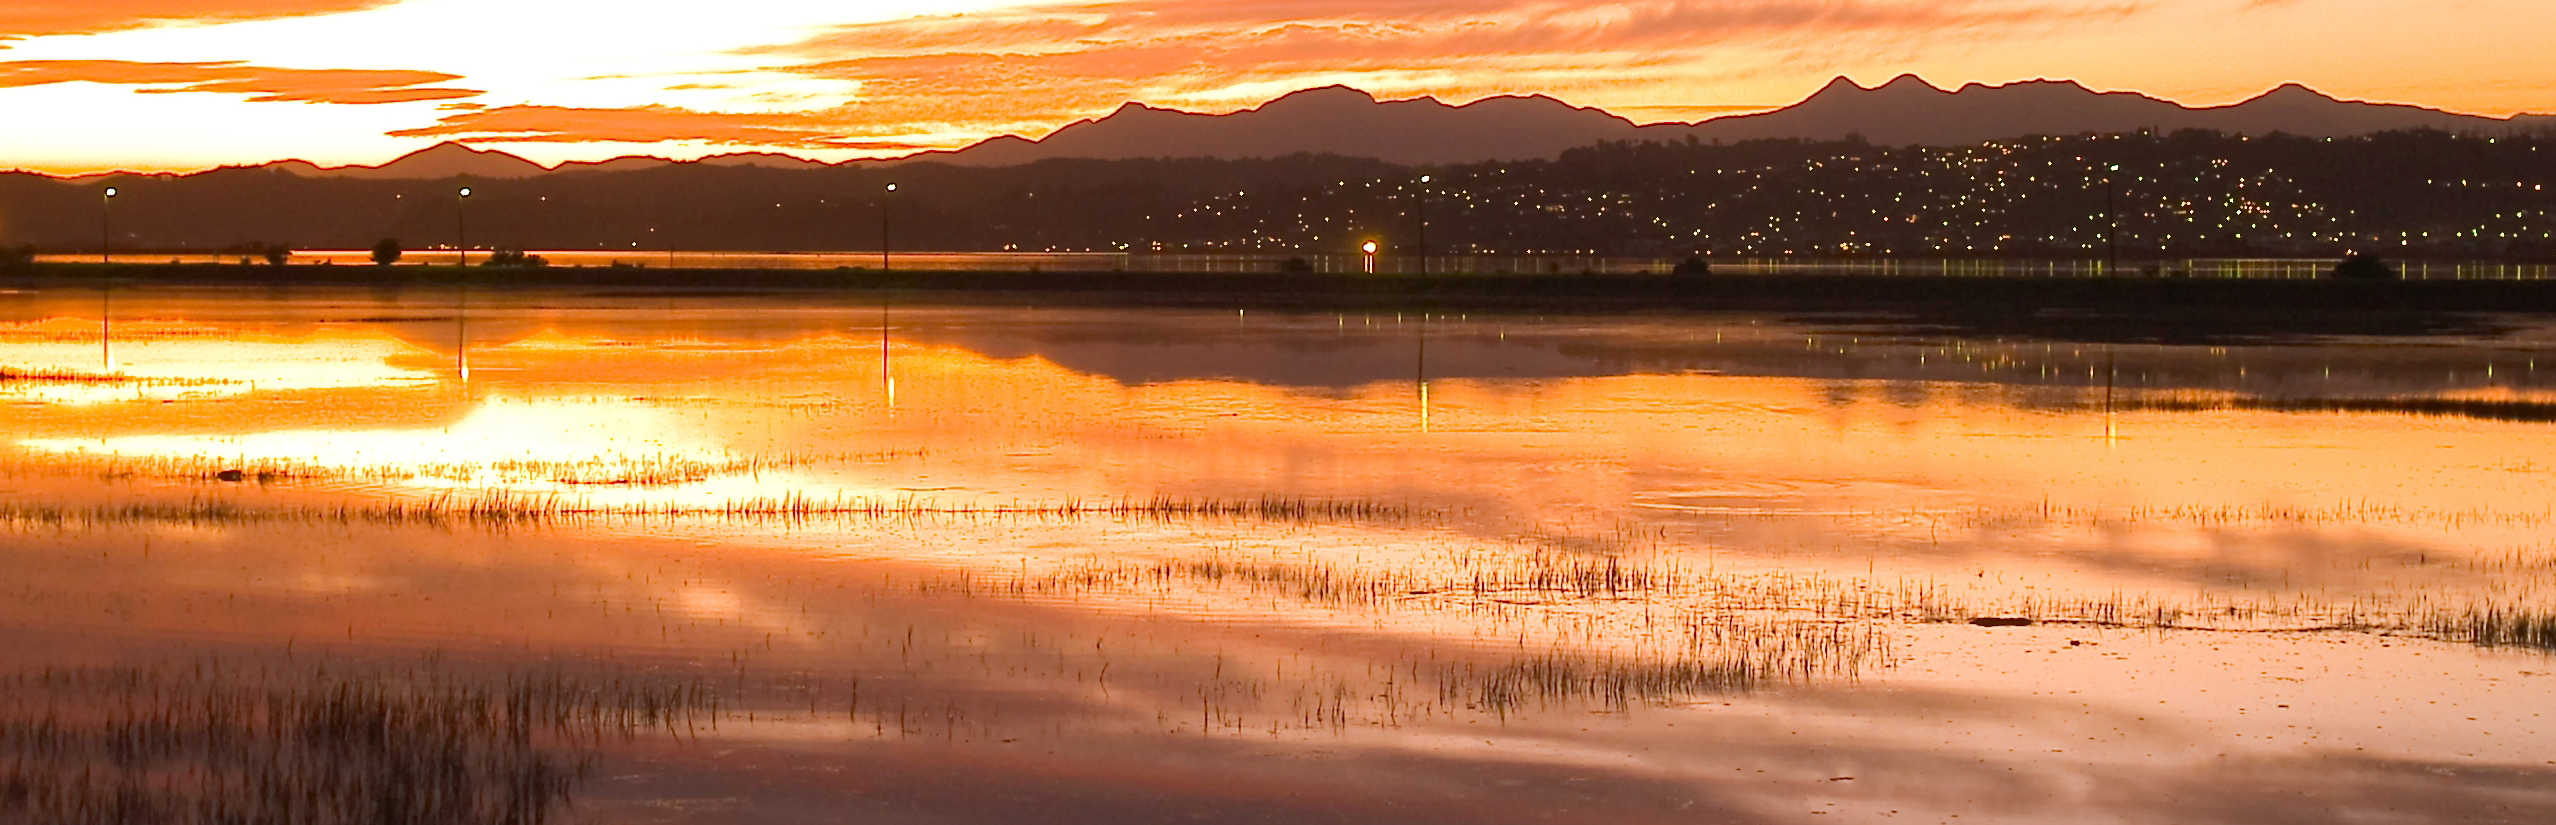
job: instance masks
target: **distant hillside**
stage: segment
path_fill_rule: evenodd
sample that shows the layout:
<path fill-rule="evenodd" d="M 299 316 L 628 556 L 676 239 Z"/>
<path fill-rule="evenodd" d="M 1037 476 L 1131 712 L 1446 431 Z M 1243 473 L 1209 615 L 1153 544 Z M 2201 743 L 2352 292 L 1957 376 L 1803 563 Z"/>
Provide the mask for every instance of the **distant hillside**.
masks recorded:
<path fill-rule="evenodd" d="M 2556 126 L 2556 116 L 2528 116 L 2506 120 L 2409 106 L 2338 100 L 2297 84 L 2285 85 L 2237 105 L 2196 108 L 2132 92 L 2097 92 L 2072 81 L 2029 81 L 1996 86 L 1971 84 L 1951 92 L 1907 74 L 1879 87 L 1864 88 L 1842 77 L 1798 104 L 1763 113 L 1642 126 L 1598 109 L 1576 107 L 1548 97 L 1498 97 L 1454 107 L 1429 98 L 1381 102 L 1364 92 L 1337 86 L 1297 92 L 1250 111 L 1208 116 L 1132 104 L 1098 120 L 1077 122 L 1039 140 L 1002 136 L 957 151 L 928 153 L 907 158 L 971 166 L 1005 166 L 1052 158 L 1201 157 L 1231 159 L 1329 153 L 1414 165 L 1553 158 L 1564 150 L 1610 140 L 1835 140 L 1858 134 L 1875 144 L 1956 146 L 2017 137 L 2200 129 L 2250 135 L 2279 132 L 2312 137 L 2342 137 L 2416 128 L 2495 133 Z"/>
<path fill-rule="evenodd" d="M 1150 157 L 1256 158 L 1305 153 L 1328 153 L 1412 165 L 1551 158 L 1565 150 L 1634 134 L 1632 122 L 1597 109 L 1576 107 L 1548 97 L 1494 97 L 1455 107 L 1429 98 L 1382 102 L 1365 92 L 1337 85 L 1292 93 L 1254 109 L 1223 115 L 1196 114 L 1130 103 L 1105 118 L 1074 123 L 1040 140 L 1000 136 L 954 152 L 928 153 L 908 158 L 972 166 L 1007 166 L 1054 158 L 1123 159 Z"/>
<path fill-rule="evenodd" d="M 1841 77 L 1801 103 L 1770 112 L 1719 118 L 1692 125 L 1645 126 L 1646 137 L 1684 137 L 1730 141 L 1773 138 L 1834 140 L 1857 134 L 1879 145 L 1964 145 L 2015 137 L 2200 129 L 2252 136 L 2280 132 L 2309 137 L 2342 137 L 2420 128 L 2459 132 L 2506 132 L 2556 119 L 2509 120 L 2444 112 L 2420 107 L 2338 100 L 2295 83 L 2231 106 L 2195 108 L 2132 92 L 2097 92 L 2072 81 L 2029 81 L 1997 86 L 1969 84 L 1954 92 L 1937 88 L 1910 74 L 1869 90 Z"/>
<path fill-rule="evenodd" d="M 265 167 L 301 177 L 367 180 L 439 179 L 465 176 L 488 180 L 519 179 L 548 174 L 551 170 L 531 161 L 500 151 L 474 149 L 447 141 L 376 166 L 321 167 L 298 159 L 269 164 Z"/>
<path fill-rule="evenodd" d="M 567 172 L 626 172 L 679 164 L 675 161 L 645 156 L 628 156 L 599 161 L 570 161 L 551 168 L 503 151 L 471 148 L 456 142 L 444 142 L 376 166 L 322 167 L 303 160 L 280 161 L 259 167 L 300 177 L 363 180 L 435 180 L 462 177 L 484 180 L 513 180 Z M 680 165 L 790 169 L 823 168 L 831 164 L 774 153 L 755 152 L 718 155 L 685 162 Z"/>
<path fill-rule="evenodd" d="M 276 242 L 299 248 L 361 249 L 391 237 L 415 247 L 457 242 L 466 216 L 470 242 L 483 246 L 662 254 L 666 250 L 878 250 L 891 224 L 899 250 L 1170 252 L 1339 256 L 1372 239 L 1388 250 L 1414 249 L 1424 226 L 1431 251 L 1462 255 L 1809 256 L 2075 258 L 2113 253 L 2152 258 L 2333 257 L 2351 250 L 2530 262 L 2556 259 L 2556 135 L 2490 139 L 2438 131 L 2396 131 L 2355 138 L 2250 137 L 2189 130 L 2167 134 L 2089 135 L 1950 147 L 1883 146 L 1858 140 L 1611 141 L 1565 151 L 1553 160 L 1491 161 L 1420 168 L 1340 155 L 1297 154 L 1273 159 L 1051 159 L 1011 167 L 872 163 L 798 169 L 713 163 L 668 163 L 474 182 L 475 196 L 462 202 L 448 180 L 302 177 L 280 169 L 231 168 L 190 175 L 71 180 L 0 172 L 0 248 L 29 243 L 49 252 L 95 251 L 108 229 L 118 250 L 219 250 Z M 100 188 L 121 186 L 109 224 Z"/>
<path fill-rule="evenodd" d="M 932 162 L 971 167 L 1015 166 L 1049 159 L 1272 158 L 1300 154 L 1329 154 L 1417 166 L 1555 158 L 1568 149 L 1622 140 L 1839 140 L 1856 134 L 1875 144 L 1957 146 L 2018 137 L 2199 129 L 2249 135 L 2284 133 L 2313 137 L 2342 137 L 2418 128 L 2489 134 L 2556 129 L 2556 114 L 2493 118 L 2404 105 L 2339 100 L 2293 83 L 2235 105 L 2197 108 L 2133 92 L 2097 92 L 2072 81 L 2041 80 L 1944 90 L 1909 74 L 1869 89 L 1841 77 L 1801 102 L 1776 110 L 1689 123 L 1637 124 L 1612 114 L 1542 96 L 1496 97 L 1454 106 L 1429 98 L 1382 101 L 1363 91 L 1336 85 L 1291 93 L 1254 109 L 1220 115 L 1198 114 L 1131 103 L 1102 118 L 1075 122 L 1039 140 L 1003 135 L 957 150 L 928 152 L 892 160 L 829 164 L 777 153 L 736 153 L 680 163 L 643 155 L 546 167 L 511 154 L 448 142 L 375 166 L 320 167 L 298 159 L 264 166 L 300 177 L 371 180 L 518 179 L 556 173 L 633 171 L 672 165 L 798 169 Z"/>

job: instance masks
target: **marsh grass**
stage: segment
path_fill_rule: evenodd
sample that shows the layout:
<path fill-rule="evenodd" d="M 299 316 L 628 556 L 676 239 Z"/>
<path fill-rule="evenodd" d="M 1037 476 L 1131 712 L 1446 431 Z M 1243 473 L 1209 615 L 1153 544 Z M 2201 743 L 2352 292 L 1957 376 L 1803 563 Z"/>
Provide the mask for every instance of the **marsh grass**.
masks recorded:
<path fill-rule="evenodd" d="M 668 454 L 614 456 L 576 461 L 515 460 L 367 465 L 346 465 L 278 459 L 249 459 L 209 455 L 141 456 L 65 454 L 19 454 L 0 459 L 0 476 L 92 477 L 112 481 L 165 481 L 348 482 L 377 484 L 427 482 L 460 485 L 511 485 L 549 483 L 576 486 L 673 486 L 727 476 L 751 476 L 823 465 L 880 463 L 925 455 L 919 450 L 889 450 L 859 453 L 758 455 L 709 460 Z"/>
<path fill-rule="evenodd" d="M 47 669 L 0 678 L 0 820 L 35 824 L 148 823 L 254 823 L 280 825 L 535 825 L 560 814 L 573 788 L 589 774 L 596 747 L 646 734 L 679 735 L 720 713 L 717 692 L 691 681 L 550 672 L 477 679 L 436 672 L 325 668 L 254 671 L 217 662 L 180 666 Z"/>
<path fill-rule="evenodd" d="M 1018 592 L 1046 594 L 1094 589 L 1161 588 L 1185 584 L 1241 585 L 1284 594 L 1312 604 L 1371 605 L 1447 596 L 1520 605 L 1546 604 L 1557 601 L 1635 598 L 1677 591 L 1687 584 L 1686 574 L 1628 562 L 1624 559 L 1538 552 L 1494 564 L 1481 557 L 1469 557 L 1460 577 L 1453 580 L 1418 569 L 1382 570 L 1325 562 L 1297 563 L 1217 555 L 1139 563 L 1086 563 L 1055 572 L 987 586 L 1007 587 Z"/>
<path fill-rule="evenodd" d="M 2556 609 L 2501 605 L 2485 605 L 2439 610 L 2427 615 L 2420 628 L 2424 635 L 2451 641 L 2459 641 L 2487 648 L 2514 648 L 2556 653 Z"/>
<path fill-rule="evenodd" d="M 22 368 L 0 367 L 0 384 L 15 383 L 72 384 L 124 384 L 136 382 L 137 378 L 119 373 L 99 373 L 76 370 L 52 368 Z"/>
<path fill-rule="evenodd" d="M 11 384 L 96 385 L 161 387 L 200 387 L 241 383 L 227 379 L 152 377 L 134 376 L 119 372 L 104 373 L 62 368 L 24 368 L 0 367 L 0 387 Z"/>
<path fill-rule="evenodd" d="M 1758 630 L 1794 620 L 1849 627 L 1862 623 L 1962 624 L 1982 619 L 2133 630 L 2216 632 L 2349 632 L 2413 636 L 2475 645 L 2556 651 L 2556 611 L 2488 596 L 2338 599 L 2268 593 L 2167 595 L 2148 593 L 2075 594 L 2056 591 L 1980 591 L 1930 579 L 1888 582 L 1794 572 L 1718 573 L 1638 557 L 1588 557 L 1540 551 L 1519 555 L 1449 554 L 1450 564 L 1366 565 L 1242 558 L 1221 554 L 1146 563 L 1082 564 L 1049 573 L 966 581 L 969 591 L 1052 596 L 1099 590 L 1168 594 L 1196 588 L 1238 586 L 1315 605 L 1336 608 L 1528 613 L 1583 627 L 1579 632 L 1594 637 L 1605 620 L 1596 615 L 1556 611 L 1583 606 L 1637 603 L 1648 617 L 1664 612 L 1694 626 L 1735 621 Z M 1751 669 L 1830 673 L 1834 668 L 1761 663 Z M 1887 648 L 1861 643 L 1820 646 L 1808 653 Z"/>
<path fill-rule="evenodd" d="M 1591 702 L 1613 709 L 1624 709 L 1637 704 L 1682 701 L 1704 696 L 1743 693 L 1757 688 L 1764 679 L 1744 660 L 1653 660 L 1605 655 L 1554 653 L 1481 669 L 1467 667 L 1459 672 L 1443 671 L 1437 675 L 1440 698 L 1504 718 L 1530 709 L 1543 710 L 1562 703 Z"/>
<path fill-rule="evenodd" d="M 203 527 L 283 524 L 506 528 L 573 527 L 629 519 L 695 519 L 758 524 L 804 524 L 830 520 L 909 521 L 1001 519 L 1162 521 L 1217 520 L 1284 522 L 1353 521 L 1399 522 L 1413 520 L 1419 512 L 1405 505 L 1361 499 L 1243 498 L 1169 498 L 947 506 L 928 499 L 845 496 L 826 498 L 798 495 L 733 498 L 706 504 L 663 502 L 596 503 L 562 495 L 498 490 L 472 493 L 443 493 L 427 498 L 318 505 L 246 505 L 226 497 L 197 495 L 186 499 L 83 506 L 0 501 L 0 530 L 112 530 L 166 524 Z"/>
<path fill-rule="evenodd" d="M 1871 622 L 1773 619 L 1725 614 L 1688 613 L 1677 622 L 1685 631 L 1684 649 L 1651 654 L 1559 648 L 1484 668 L 1469 664 L 1437 668 L 1439 695 L 1446 701 L 1505 717 L 1526 710 L 1547 710 L 1559 705 L 1595 704 L 1618 711 L 1639 705 L 1673 704 L 1705 697 L 1744 694 L 1772 685 L 1857 680 L 1868 670 L 1885 670 L 1893 665 L 1891 636 Z"/>
<path fill-rule="evenodd" d="M 2246 397 L 2199 399 L 2171 398 L 2115 402 L 2113 409 L 2120 411 L 2149 411 L 2179 413 L 2230 411 L 2262 411 L 2288 413 L 2329 413 L 2394 415 L 2414 417 L 2447 417 L 2500 422 L 2539 423 L 2556 422 L 2556 401 L 2510 399 L 2448 398 L 2432 396 L 2336 397 L 2307 396 L 2303 397 Z"/>
<path fill-rule="evenodd" d="M 2325 527 L 2388 524 L 2453 528 L 2484 527 L 2535 528 L 2556 524 L 2556 511 L 2502 511 L 2480 508 L 2449 510 L 2346 500 L 2329 506 L 2277 504 L 2168 504 L 2105 508 L 2052 505 L 1972 509 L 1916 516 L 1949 527 L 1975 529 L 2007 529 L 2051 525 L 2091 527 L 2173 524 L 2213 527 L 2267 525 Z M 1869 515 L 1888 518 L 1896 514 L 1877 510 Z"/>

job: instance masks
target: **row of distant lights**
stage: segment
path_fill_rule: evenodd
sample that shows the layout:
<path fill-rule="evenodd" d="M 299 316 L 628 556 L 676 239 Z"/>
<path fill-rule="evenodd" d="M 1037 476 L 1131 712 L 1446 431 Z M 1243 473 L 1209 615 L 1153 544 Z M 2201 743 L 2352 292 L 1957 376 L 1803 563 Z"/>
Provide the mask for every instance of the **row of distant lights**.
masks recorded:
<path fill-rule="evenodd" d="M 1364 254 L 1370 256 L 1376 255 L 1380 248 L 1377 242 L 1370 240 L 1361 244 L 1361 249 Z M 463 199 L 471 197 L 473 193 L 472 187 L 464 186 L 457 189 L 457 197 Z M 103 198 L 110 199 L 117 197 L 119 193 L 118 187 L 109 186 L 104 189 Z M 885 192 L 894 193 L 899 190 L 899 183 L 891 182 L 884 186 Z M 1418 178 L 1418 183 L 1425 185 L 1433 182 L 1433 176 L 1424 174 Z M 2118 172 L 2122 168 L 2119 164 L 2107 164 L 2107 172 Z M 2543 186 L 2538 188 L 2543 191 Z"/>
<path fill-rule="evenodd" d="M 111 186 L 104 188 L 103 197 L 110 199 L 117 197 L 120 193 L 118 187 Z M 457 197 L 462 198 L 472 197 L 473 187 L 464 186 L 457 189 Z M 900 185 L 892 182 L 885 185 L 885 190 L 892 193 L 898 191 Z M 1427 182 L 1428 178 L 1424 175 L 1422 182 Z"/>

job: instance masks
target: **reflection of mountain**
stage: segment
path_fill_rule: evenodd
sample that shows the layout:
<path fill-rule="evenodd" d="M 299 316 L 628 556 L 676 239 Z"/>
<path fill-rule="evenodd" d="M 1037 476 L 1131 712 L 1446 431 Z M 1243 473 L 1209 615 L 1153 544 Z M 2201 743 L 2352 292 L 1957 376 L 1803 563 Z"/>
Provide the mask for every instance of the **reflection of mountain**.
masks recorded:
<path fill-rule="evenodd" d="M 2420 414 L 2525 421 L 2549 408 L 2537 399 L 2467 401 L 2458 394 L 2507 388 L 2524 394 L 2556 390 L 2556 373 L 2542 380 L 2530 369 L 2488 371 L 2492 350 L 2483 347 L 2297 346 L 2102 346 L 1924 334 L 1921 338 L 1867 326 L 1840 328 L 1737 322 L 1724 328 L 1705 321 L 1669 332 L 1642 324 L 1432 320 L 1426 328 L 1425 365 L 1418 316 L 1373 315 L 1237 317 L 1165 314 L 1138 325 L 1059 312 L 998 323 L 898 320 L 898 341 L 957 347 L 1001 359 L 1033 357 L 1130 386 L 1211 379 L 1334 393 L 1371 384 L 1475 379 L 1501 381 L 1698 373 L 1836 381 L 1837 398 L 1978 389 L 2022 408 L 2071 408 L 2110 384 L 2125 392 L 2210 392 L 2200 403 L 2270 411 Z M 2135 403 L 2182 404 L 2171 397 L 2148 395 Z"/>

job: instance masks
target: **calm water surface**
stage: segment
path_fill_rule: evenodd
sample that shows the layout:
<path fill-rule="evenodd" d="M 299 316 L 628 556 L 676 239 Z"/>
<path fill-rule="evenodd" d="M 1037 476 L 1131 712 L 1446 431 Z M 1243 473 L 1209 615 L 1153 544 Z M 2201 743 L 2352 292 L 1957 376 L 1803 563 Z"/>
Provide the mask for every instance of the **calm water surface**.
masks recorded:
<path fill-rule="evenodd" d="M 2548 821 L 2556 818 L 2556 726 L 2542 715 L 2556 672 L 2556 399 L 2554 330 L 2520 323 L 2499 338 L 2273 341 L 2174 347 L 1945 338 L 1877 323 L 1755 316 L 1517 317 L 929 307 L 860 294 L 691 297 L 653 293 L 143 290 L 0 294 L 0 681 L 0 782 L 37 790 L 0 818 L 71 822 L 122 809 L 177 822 L 284 787 L 339 801 L 291 814 L 319 822 L 385 799 L 458 822 L 1213 821 L 2029 822 Z"/>

